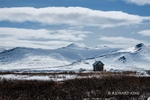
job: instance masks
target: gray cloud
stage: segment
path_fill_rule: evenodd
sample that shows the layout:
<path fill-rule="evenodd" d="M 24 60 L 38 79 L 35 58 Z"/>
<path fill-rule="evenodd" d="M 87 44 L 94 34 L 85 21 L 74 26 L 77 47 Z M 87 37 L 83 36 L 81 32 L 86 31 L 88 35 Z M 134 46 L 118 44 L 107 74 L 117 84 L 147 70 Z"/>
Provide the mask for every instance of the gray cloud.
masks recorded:
<path fill-rule="evenodd" d="M 100 40 L 109 42 L 115 44 L 119 44 L 124 45 L 129 44 L 132 45 L 130 44 L 134 45 L 142 42 L 144 42 L 136 39 L 131 38 L 119 37 L 111 37 L 103 36 L 99 38 Z"/>
<path fill-rule="evenodd" d="M 113 27 L 125 25 L 138 24 L 145 20 L 150 20 L 150 17 L 143 17 L 141 16 L 128 14 L 120 11 L 106 11 L 94 10 L 86 8 L 78 7 L 52 7 L 42 8 L 24 7 L 15 7 L 11 8 L 0 8 L 0 21 L 6 21 L 17 22 L 22 23 L 27 21 L 34 22 L 38 22 L 42 24 L 52 25 L 63 24 L 75 25 L 78 26 L 78 25 L 82 26 L 97 26 L 105 28 L 106 27 Z"/>
<path fill-rule="evenodd" d="M 143 30 L 137 33 L 141 34 L 140 35 L 146 36 L 150 36 L 150 30 Z"/>
<path fill-rule="evenodd" d="M 136 5 L 142 5 L 140 6 L 145 5 L 150 5 L 150 0 L 123 0 L 130 3 L 138 4 Z"/>
<path fill-rule="evenodd" d="M 1 27 L 0 30 L 0 46 L 16 46 L 33 47 L 40 47 L 41 45 L 41 48 L 51 48 L 51 47 L 55 48 L 65 46 L 73 42 L 83 41 L 87 34 L 91 34 L 91 32 L 87 31 L 82 31 L 70 29 L 62 30 L 56 30 L 38 29 L 36 30 L 32 29 L 14 28 L 5 27 Z"/>
<path fill-rule="evenodd" d="M 40 29 L 35 30 L 33 29 L 14 28 L 2 27 L 1 27 L 0 30 L 0 35 L 2 39 L 4 36 L 7 37 L 12 37 L 24 39 L 48 39 L 46 40 L 50 39 L 48 40 L 52 39 L 55 40 L 53 39 L 61 40 L 76 41 L 82 41 L 86 36 L 86 34 L 92 33 L 87 31 L 71 30 L 54 30 Z"/>

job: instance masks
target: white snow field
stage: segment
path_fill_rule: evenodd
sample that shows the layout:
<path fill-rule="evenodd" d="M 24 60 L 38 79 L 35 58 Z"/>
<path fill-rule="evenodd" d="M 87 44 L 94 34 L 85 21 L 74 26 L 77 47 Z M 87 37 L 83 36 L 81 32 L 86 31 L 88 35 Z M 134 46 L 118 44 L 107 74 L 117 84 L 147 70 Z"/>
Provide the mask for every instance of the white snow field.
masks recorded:
<path fill-rule="evenodd" d="M 38 72 L 49 72 L 70 71 L 78 71 L 82 69 L 85 70 L 92 70 L 93 68 L 92 64 L 97 60 L 101 60 L 105 65 L 104 67 L 105 69 L 110 71 L 117 70 L 121 71 L 122 70 L 149 70 L 150 68 L 150 48 L 142 43 L 136 45 L 131 47 L 122 49 L 118 48 L 110 48 L 106 46 L 105 47 L 101 47 L 91 48 L 82 46 L 78 44 L 73 43 L 65 47 L 56 49 L 37 49 L 33 48 L 17 47 L 12 49 L 0 51 L 0 71 L 18 71 L 23 72 L 21 71 Z"/>

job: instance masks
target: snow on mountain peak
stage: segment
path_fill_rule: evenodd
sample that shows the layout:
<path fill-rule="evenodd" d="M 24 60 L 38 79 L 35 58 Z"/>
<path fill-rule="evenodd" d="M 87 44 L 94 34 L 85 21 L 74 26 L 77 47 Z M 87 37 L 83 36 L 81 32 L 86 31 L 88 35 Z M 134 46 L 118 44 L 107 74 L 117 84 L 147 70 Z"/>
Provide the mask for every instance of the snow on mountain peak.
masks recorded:
<path fill-rule="evenodd" d="M 12 53 L 16 52 L 15 53 L 23 52 L 21 53 L 25 52 L 24 53 L 30 50 L 31 48 L 20 47 L 17 47 L 10 49 L 2 51 L 1 53 L 0 51 L 0 54 L 9 53 L 14 52 Z"/>
<path fill-rule="evenodd" d="M 138 44 L 137 44 L 134 49 L 137 51 L 146 52 L 150 51 L 149 47 L 148 47 L 142 43 Z"/>
<path fill-rule="evenodd" d="M 98 45 L 93 48 L 97 49 L 101 49 L 104 48 L 102 49 L 108 48 L 106 49 L 110 48 L 111 50 L 111 47 L 99 45 Z"/>
<path fill-rule="evenodd" d="M 135 46 L 136 48 L 140 48 L 144 46 L 144 44 L 142 43 L 140 43 Z"/>
<path fill-rule="evenodd" d="M 1 53 L 1 54 L 10 52 L 20 48 L 21 47 L 16 47 L 11 49 L 5 50 L 4 49 Z"/>
<path fill-rule="evenodd" d="M 64 48 L 75 49 L 88 49 L 87 46 L 86 48 L 84 44 L 83 44 L 74 43 L 70 44 Z"/>
<path fill-rule="evenodd" d="M 120 50 L 117 52 L 128 52 L 132 53 L 141 52 L 149 52 L 150 50 L 150 48 L 143 44 L 144 43 L 140 43 L 136 45 L 125 49 Z"/>
<path fill-rule="evenodd" d="M 142 43 L 136 45 L 125 49 L 123 49 L 117 48 L 119 49 L 104 47 L 106 48 L 94 49 L 87 48 L 82 44 L 73 43 L 63 48 L 46 50 L 47 49 L 38 49 L 19 47 L 13 48 L 0 53 L 0 62 L 1 70 L 9 70 L 18 69 L 39 70 L 77 70 L 81 68 L 88 69 L 92 69 L 92 65 L 95 60 L 96 59 L 102 61 L 107 66 L 105 66 L 107 70 L 112 69 L 126 70 L 139 69 L 137 70 L 144 69 L 149 69 L 148 64 L 149 66 L 150 58 L 150 48 Z"/>
<path fill-rule="evenodd" d="M 135 46 L 135 50 L 139 51 L 144 48 L 147 47 L 142 43 L 140 43 Z"/>

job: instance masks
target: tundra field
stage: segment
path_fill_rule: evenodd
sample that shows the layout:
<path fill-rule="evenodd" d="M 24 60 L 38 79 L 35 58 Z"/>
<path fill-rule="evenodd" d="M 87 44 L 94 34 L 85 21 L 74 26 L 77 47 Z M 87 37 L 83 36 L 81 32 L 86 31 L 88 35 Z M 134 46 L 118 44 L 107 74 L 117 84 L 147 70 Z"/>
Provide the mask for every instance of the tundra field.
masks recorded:
<path fill-rule="evenodd" d="M 0 75 L 0 100 L 149 100 L 150 94 L 150 71 L 146 71 L 146 76 L 145 73 L 141 73 L 129 71 L 125 71 L 123 72 L 86 72 L 78 73 L 72 72 L 50 73 L 21 73 L 5 72 L 1 72 Z"/>

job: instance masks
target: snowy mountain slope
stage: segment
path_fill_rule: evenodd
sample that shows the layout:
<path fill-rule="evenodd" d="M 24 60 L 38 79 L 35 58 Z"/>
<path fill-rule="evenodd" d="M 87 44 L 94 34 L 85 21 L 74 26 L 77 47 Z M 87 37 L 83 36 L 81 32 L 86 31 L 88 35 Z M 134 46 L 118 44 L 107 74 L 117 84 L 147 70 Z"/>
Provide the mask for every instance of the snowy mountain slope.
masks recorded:
<path fill-rule="evenodd" d="M 6 50 L 13 49 L 11 47 L 7 48 L 9 47 L 0 47 L 0 53 Z"/>
<path fill-rule="evenodd" d="M 65 47 L 62 48 L 70 49 L 83 50 L 93 49 L 91 48 L 85 47 L 84 45 L 76 43 L 73 43 Z"/>
<path fill-rule="evenodd" d="M 110 67 L 113 66 L 117 68 L 118 69 L 128 69 L 126 70 L 130 69 L 129 70 L 135 69 L 139 70 L 140 69 L 145 69 L 149 70 L 150 68 L 149 63 L 150 65 L 150 48 L 141 43 L 139 44 L 136 45 L 136 46 L 121 50 L 118 51 L 110 55 L 103 58 L 103 60 L 110 63 L 109 65 Z"/>
<path fill-rule="evenodd" d="M 108 70 L 113 70 L 111 69 L 118 70 L 150 70 L 150 48 L 145 45 L 141 43 L 135 46 L 125 49 L 119 50 L 115 52 L 108 54 L 104 56 L 99 57 L 87 60 L 83 60 L 80 62 L 75 63 L 75 64 L 70 66 L 70 68 L 77 69 L 81 68 L 86 69 L 92 69 L 92 65 L 95 61 L 96 60 L 101 60 L 105 65 L 105 69 Z"/>
<path fill-rule="evenodd" d="M 19 47 L 5 51 L 0 53 L 0 70 L 11 70 L 36 71 L 56 71 L 77 70 L 81 69 L 92 70 L 92 65 L 95 61 L 96 60 L 101 60 L 105 65 L 105 69 L 108 70 L 149 70 L 150 68 L 149 63 L 150 65 L 150 47 L 147 46 L 141 43 L 134 46 L 124 49 L 110 48 L 106 47 L 100 48 L 89 48 L 81 46 L 77 44 L 72 44 L 65 47 L 52 50 L 39 49 L 27 48 Z"/>
<path fill-rule="evenodd" d="M 99 55 L 103 55 L 111 52 L 114 51 L 119 50 L 115 48 L 115 49 L 102 48 L 100 49 L 92 49 L 80 46 L 76 44 L 72 44 L 66 47 L 61 48 L 52 50 L 39 49 L 27 48 L 21 47 L 17 47 L 12 49 L 6 50 L 0 53 L 0 70 L 7 70 L 24 69 L 41 69 L 39 70 L 43 69 L 54 70 L 61 70 L 61 68 L 65 70 L 67 68 L 59 67 L 61 66 L 68 65 L 72 63 L 73 62 L 80 61 L 80 60 L 89 58 L 94 57 Z"/>
<path fill-rule="evenodd" d="M 5 49 L 4 48 L 0 48 L 0 53 L 4 51 Z"/>

